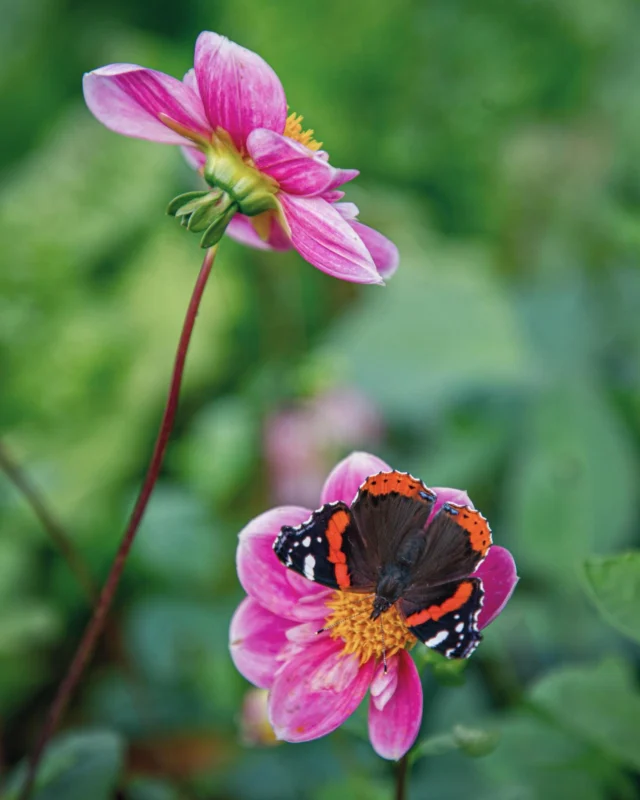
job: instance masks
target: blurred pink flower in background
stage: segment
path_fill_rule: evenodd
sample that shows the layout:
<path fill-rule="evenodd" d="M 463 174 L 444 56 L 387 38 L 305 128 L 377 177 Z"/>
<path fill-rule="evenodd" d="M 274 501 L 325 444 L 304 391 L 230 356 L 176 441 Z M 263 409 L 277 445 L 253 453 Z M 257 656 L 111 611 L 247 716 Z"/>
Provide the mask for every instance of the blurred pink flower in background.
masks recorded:
<path fill-rule="evenodd" d="M 230 236 L 257 248 L 282 250 L 294 247 L 307 261 L 332 276 L 359 283 L 382 283 L 398 266 L 398 249 L 383 235 L 357 221 L 358 210 L 352 203 L 339 203 L 344 194 L 339 188 L 357 176 L 359 171 L 335 169 L 311 131 L 303 131 L 300 116 L 288 113 L 285 93 L 277 75 L 260 56 L 213 32 L 202 32 L 196 41 L 194 66 L 181 81 L 164 73 L 131 64 L 111 64 L 84 75 L 84 100 L 96 118 L 107 127 L 120 134 L 183 147 L 188 162 L 201 172 L 215 193 L 195 193 L 172 213 L 185 216 L 190 230 L 205 231 L 203 246 L 211 246 L 227 228 Z"/>
<path fill-rule="evenodd" d="M 327 473 L 339 457 L 354 449 L 369 448 L 381 442 L 384 430 L 382 417 L 369 399 L 353 387 L 335 387 L 291 407 L 280 410 L 268 417 L 265 424 L 264 445 L 274 501 L 279 504 L 299 503 L 314 506 Z"/>
<path fill-rule="evenodd" d="M 400 618 L 388 617 L 385 632 L 388 667 L 386 674 L 379 653 L 370 656 L 372 644 L 360 631 L 346 641 L 341 627 L 336 625 L 319 637 L 316 632 L 329 623 L 341 598 L 351 597 L 357 604 L 364 595 L 330 590 L 287 569 L 274 554 L 273 544 L 283 526 L 297 526 L 309 518 L 311 510 L 303 507 L 289 506 L 270 510 L 250 522 L 240 534 L 237 555 L 237 569 L 240 582 L 248 595 L 237 608 L 230 627 L 230 651 L 237 669 L 253 684 L 268 691 L 268 718 L 277 738 L 290 742 L 308 741 L 331 733 L 351 715 L 369 692 L 369 734 L 373 748 L 382 758 L 399 759 L 414 743 L 420 728 L 423 702 L 420 676 L 408 649 L 416 642 Z M 508 550 L 494 544 L 473 576 L 482 579 L 485 599 L 477 621 L 480 630 L 492 622 L 504 608 L 518 580 L 514 562 Z M 320 505 L 340 501 L 350 504 L 365 478 L 390 469 L 382 460 L 365 453 L 354 453 L 336 466 L 327 479 L 320 495 Z M 437 487 L 433 515 L 447 502 L 472 505 L 465 491 Z"/>

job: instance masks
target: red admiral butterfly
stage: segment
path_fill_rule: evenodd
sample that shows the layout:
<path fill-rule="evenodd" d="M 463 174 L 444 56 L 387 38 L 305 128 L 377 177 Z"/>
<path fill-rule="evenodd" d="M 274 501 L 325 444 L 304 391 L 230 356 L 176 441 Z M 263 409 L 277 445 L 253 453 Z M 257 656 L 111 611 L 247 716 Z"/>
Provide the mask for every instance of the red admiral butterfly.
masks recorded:
<path fill-rule="evenodd" d="M 481 513 L 469 507 L 446 502 L 429 522 L 437 495 L 419 480 L 405 473 L 394 471 L 371 476 L 364 482 L 351 506 L 341 502 L 327 504 L 313 513 L 307 521 L 297 527 L 284 526 L 274 543 L 274 551 L 284 565 L 311 580 L 336 590 L 374 594 L 371 619 L 375 620 L 394 604 L 409 629 L 420 641 L 449 658 L 467 658 L 481 640 L 477 624 L 484 594 L 481 578 L 470 577 L 485 558 L 492 543 L 490 527 Z"/>

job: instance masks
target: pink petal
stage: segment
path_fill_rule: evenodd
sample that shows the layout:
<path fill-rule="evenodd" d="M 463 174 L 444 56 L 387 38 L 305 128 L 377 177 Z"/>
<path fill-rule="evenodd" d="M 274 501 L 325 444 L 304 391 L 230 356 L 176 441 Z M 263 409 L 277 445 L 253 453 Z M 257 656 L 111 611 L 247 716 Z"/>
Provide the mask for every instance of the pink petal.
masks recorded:
<path fill-rule="evenodd" d="M 395 693 L 397 687 L 399 671 L 398 672 L 399 659 L 395 656 L 388 658 L 388 669 L 386 674 L 384 670 L 384 664 L 380 664 L 376 672 L 370 687 L 371 700 L 378 710 L 383 710 L 386 705 Z"/>
<path fill-rule="evenodd" d="M 257 129 L 250 134 L 246 143 L 247 149 L 257 168 L 275 179 L 283 191 L 297 195 L 305 196 L 318 195 L 327 190 L 350 180 L 358 174 L 356 170 L 340 170 L 332 167 L 323 156 L 298 142 L 267 129 Z"/>
<path fill-rule="evenodd" d="M 354 452 L 336 465 L 327 478 L 323 487 L 320 500 L 321 505 L 333 502 L 342 501 L 350 505 L 355 498 L 359 488 L 366 478 L 381 472 L 392 470 L 386 463 L 377 457 L 364 452 Z"/>
<path fill-rule="evenodd" d="M 445 487 L 430 487 L 436 492 L 437 498 L 430 515 L 430 521 L 445 503 L 453 503 L 457 505 L 468 506 L 473 509 L 475 508 L 466 491 L 462 490 Z"/>
<path fill-rule="evenodd" d="M 377 754 L 386 759 L 398 760 L 409 750 L 418 735 L 422 719 L 423 705 L 422 689 L 418 671 L 408 651 L 402 650 L 396 656 L 389 660 L 389 672 L 394 661 L 394 668 L 397 672 L 397 686 L 392 696 L 383 704 L 373 694 L 369 706 L 369 733 L 372 745 Z M 380 664 L 378 670 L 383 669 Z"/>
<path fill-rule="evenodd" d="M 276 671 L 282 666 L 276 658 L 287 643 L 287 631 L 292 623 L 264 608 L 253 598 L 247 597 L 239 605 L 232 619 L 230 629 L 230 654 L 238 671 L 249 681 L 260 688 L 271 688 Z"/>
<path fill-rule="evenodd" d="M 317 619 L 323 613 L 324 599 L 332 592 L 285 568 L 273 551 L 273 543 L 283 525 L 297 525 L 309 518 L 311 511 L 298 507 L 280 507 L 271 510 L 252 520 L 240 533 L 237 554 L 237 569 L 239 580 L 246 592 L 264 607 L 277 615 L 295 621 L 305 621 Z"/>
<path fill-rule="evenodd" d="M 196 93 L 200 97 L 198 84 L 195 69 L 191 67 L 185 74 L 183 79 L 183 83 Z"/>
<path fill-rule="evenodd" d="M 262 250 L 272 250 L 285 251 L 292 248 L 291 242 L 283 230 L 275 215 L 272 216 L 268 239 L 265 242 L 256 231 L 249 218 L 240 214 L 236 214 L 232 219 L 225 232 L 236 241 L 247 246 Z"/>
<path fill-rule="evenodd" d="M 515 562 L 510 552 L 506 549 L 494 544 L 490 549 L 485 559 L 473 575 L 482 579 L 485 594 L 483 604 L 478 621 L 478 626 L 481 630 L 488 625 L 501 613 L 512 594 L 519 579 L 517 573 Z"/>
<path fill-rule="evenodd" d="M 335 204 L 335 208 L 346 221 L 355 221 L 359 214 L 359 208 L 355 203 L 349 202 L 340 202 Z M 324 198 L 328 199 L 325 193 Z"/>
<path fill-rule="evenodd" d="M 318 197 L 301 197 L 280 193 L 278 196 L 291 232 L 291 238 L 293 245 L 304 258 L 319 269 L 335 277 L 352 282 L 381 284 L 382 280 L 378 274 L 373 261 L 363 242 L 351 227 L 329 203 Z"/>
<path fill-rule="evenodd" d="M 397 247 L 388 239 L 385 236 L 374 229 L 354 220 L 350 224 L 358 235 L 362 240 L 370 253 L 380 276 L 386 279 L 392 276 L 397 270 L 399 263 L 399 253 Z"/>
<path fill-rule="evenodd" d="M 108 128 L 124 135 L 169 144 L 186 144 L 188 140 L 172 130 L 161 121 L 160 114 L 164 114 L 184 128 L 200 136 L 209 137 L 210 127 L 206 119 L 200 98 L 191 88 L 175 78 L 160 72 L 130 64 L 112 64 L 83 75 L 83 89 L 86 103 L 96 118 Z"/>
<path fill-rule="evenodd" d="M 374 658 L 361 667 L 357 655 L 340 656 L 343 642 L 327 637 L 309 645 L 289 661 L 276 676 L 269 697 L 269 718 L 277 738 L 292 742 L 308 741 L 326 735 L 339 727 L 361 702 L 371 681 L 375 667 Z"/>
<path fill-rule="evenodd" d="M 322 197 L 330 203 L 335 204 L 345 196 L 345 192 L 338 190 L 332 190 L 323 193 Z"/>
<path fill-rule="evenodd" d="M 281 134 L 284 130 L 287 114 L 287 108 L 284 90 L 276 74 L 262 58 L 255 53 L 242 47 L 215 33 L 203 31 L 197 39 L 195 51 L 195 69 L 200 93 L 208 119 L 213 129 L 220 127 L 229 134 L 237 147 L 242 150 L 248 135 L 256 128 L 266 128 Z"/>

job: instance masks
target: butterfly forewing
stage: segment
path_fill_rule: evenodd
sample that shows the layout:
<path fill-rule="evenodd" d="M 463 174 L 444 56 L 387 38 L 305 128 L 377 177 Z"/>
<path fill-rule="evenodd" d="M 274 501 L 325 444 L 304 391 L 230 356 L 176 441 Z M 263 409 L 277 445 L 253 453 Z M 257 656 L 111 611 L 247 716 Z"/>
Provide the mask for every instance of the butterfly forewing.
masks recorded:
<path fill-rule="evenodd" d="M 380 566 L 393 560 L 402 543 L 409 534 L 424 530 L 436 496 L 434 492 L 426 487 L 423 482 L 406 473 L 394 471 L 380 473 L 369 478 L 362 485 L 352 507 L 353 514 L 364 541 L 363 553 L 353 553 L 353 557 L 360 555 L 363 563 L 358 564 L 358 572 L 365 572 L 375 581 Z"/>
<path fill-rule="evenodd" d="M 311 580 L 331 588 L 345 590 L 353 590 L 372 589 L 371 582 L 365 584 L 354 571 L 352 564 L 352 551 L 362 549 L 361 540 L 350 509 L 346 504 L 339 502 L 326 505 L 314 512 L 308 520 L 296 527 L 283 526 L 274 544 L 275 554 L 285 566 Z"/>
<path fill-rule="evenodd" d="M 478 628 L 478 617 L 482 606 L 484 594 L 482 582 L 479 578 L 469 578 L 457 582 L 453 582 L 425 590 L 421 598 L 401 599 L 398 604 L 399 609 L 412 633 L 427 646 L 437 651 L 448 658 L 466 658 L 474 651 L 481 638 Z"/>
<path fill-rule="evenodd" d="M 480 512 L 467 506 L 446 503 L 433 518 L 426 530 L 426 545 L 424 554 L 419 563 L 415 565 L 412 584 L 417 587 L 440 584 L 471 575 L 475 571 L 486 555 L 492 543 L 491 531 L 486 519 Z"/>

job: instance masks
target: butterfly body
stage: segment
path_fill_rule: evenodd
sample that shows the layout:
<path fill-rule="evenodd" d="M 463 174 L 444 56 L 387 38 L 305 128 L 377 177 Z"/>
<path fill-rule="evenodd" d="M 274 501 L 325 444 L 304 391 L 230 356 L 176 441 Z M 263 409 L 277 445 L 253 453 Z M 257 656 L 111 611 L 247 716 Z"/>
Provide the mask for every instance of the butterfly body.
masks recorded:
<path fill-rule="evenodd" d="M 379 577 L 375 589 L 375 594 L 371 618 L 375 620 L 403 596 L 411 584 L 414 565 L 419 563 L 424 553 L 426 542 L 424 531 L 417 529 L 409 534 L 403 542 L 394 559 L 381 565 Z"/>
<path fill-rule="evenodd" d="M 421 641 L 450 658 L 468 657 L 480 641 L 477 620 L 484 594 L 481 579 L 472 576 L 491 546 L 491 533 L 485 518 L 472 507 L 445 503 L 436 514 L 432 514 L 437 495 L 417 479 L 401 472 L 382 472 L 364 481 L 351 507 L 341 502 L 328 504 L 314 512 L 308 520 L 296 527 L 283 527 L 274 544 L 274 551 L 285 566 L 318 583 L 340 591 L 369 593 L 373 595 L 371 619 L 376 620 L 394 604 L 410 631 Z"/>

